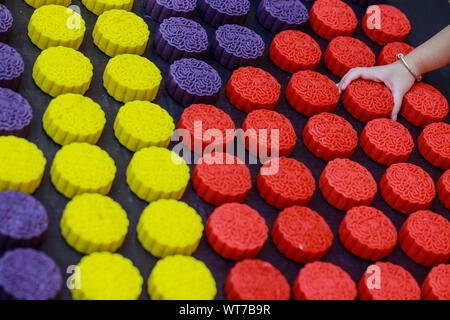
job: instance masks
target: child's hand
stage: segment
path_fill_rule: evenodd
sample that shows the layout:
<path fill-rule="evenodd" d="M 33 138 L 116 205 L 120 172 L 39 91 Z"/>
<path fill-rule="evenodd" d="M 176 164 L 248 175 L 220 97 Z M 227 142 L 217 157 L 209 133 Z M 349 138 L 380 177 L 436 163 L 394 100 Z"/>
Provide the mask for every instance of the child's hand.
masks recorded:
<path fill-rule="evenodd" d="M 414 76 L 398 61 L 389 65 L 370 67 L 361 67 L 352 69 L 343 77 L 338 85 L 341 92 L 345 90 L 348 85 L 353 81 L 359 78 L 376 81 L 377 82 L 383 82 L 392 92 L 394 99 L 394 107 L 391 116 L 392 120 L 397 120 L 397 116 L 401 108 L 404 95 L 408 92 L 415 82 Z"/>

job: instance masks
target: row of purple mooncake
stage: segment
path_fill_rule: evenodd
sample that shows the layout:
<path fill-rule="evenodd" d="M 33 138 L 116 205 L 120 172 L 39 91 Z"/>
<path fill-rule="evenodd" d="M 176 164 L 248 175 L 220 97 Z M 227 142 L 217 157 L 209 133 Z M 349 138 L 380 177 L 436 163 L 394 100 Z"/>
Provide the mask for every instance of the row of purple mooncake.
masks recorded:
<path fill-rule="evenodd" d="M 200 16 L 205 22 L 215 27 L 226 24 L 236 24 L 241 25 L 245 24 L 250 8 L 250 4 L 249 0 L 198 0 L 179 0 L 146 0 L 145 5 L 146 13 L 152 17 L 156 21 L 161 22 L 165 19 L 171 17 L 179 17 L 192 18 L 197 7 Z M 289 29 L 298 29 L 306 23 L 308 19 L 308 11 L 300 0 L 262 0 L 257 10 L 257 15 L 258 19 L 262 25 L 273 33 L 277 33 L 282 30 Z"/>

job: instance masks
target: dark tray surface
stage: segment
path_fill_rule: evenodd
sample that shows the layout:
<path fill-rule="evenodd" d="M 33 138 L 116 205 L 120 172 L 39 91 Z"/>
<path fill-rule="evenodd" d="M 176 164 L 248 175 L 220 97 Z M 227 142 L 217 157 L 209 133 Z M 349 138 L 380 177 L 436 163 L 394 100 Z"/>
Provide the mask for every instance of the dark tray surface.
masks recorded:
<path fill-rule="evenodd" d="M 49 217 L 49 230 L 40 248 L 54 259 L 60 267 L 65 280 L 69 275 L 65 273 L 68 266 L 77 264 L 83 256 L 67 245 L 60 232 L 59 225 L 61 215 L 68 200 L 56 191 L 50 181 L 49 170 L 54 156 L 60 147 L 47 137 L 42 128 L 41 119 L 51 98 L 36 87 L 31 76 L 33 63 L 41 51 L 30 42 L 27 33 L 27 26 L 34 9 L 21 0 L 6 0 L 6 5 L 12 12 L 14 19 L 14 30 L 9 44 L 14 47 L 23 55 L 26 71 L 19 91 L 31 104 L 35 115 L 28 139 L 36 144 L 43 150 L 48 161 L 44 178 L 35 195 L 46 207 Z M 92 33 L 97 17 L 86 9 L 79 0 L 73 0 L 72 4 L 80 7 L 82 16 L 86 22 L 87 32 L 80 51 L 90 58 L 94 68 L 94 77 L 90 88 L 86 94 L 101 105 L 107 116 L 107 124 L 98 145 L 105 150 L 114 158 L 118 171 L 110 196 L 121 204 L 128 214 L 130 222 L 129 232 L 123 246 L 118 252 L 131 259 L 145 279 L 141 299 L 149 299 L 146 283 L 150 273 L 157 260 L 139 244 L 136 234 L 136 226 L 141 213 L 147 204 L 139 199 L 130 191 L 126 182 L 125 173 L 132 154 L 115 139 L 112 127 L 116 115 L 121 105 L 107 94 L 102 84 L 102 77 L 108 58 L 93 45 Z M 274 36 L 257 22 L 255 12 L 259 1 L 251 1 L 252 10 L 247 21 L 246 25 L 262 36 L 266 43 L 266 51 L 260 67 L 274 75 L 282 85 L 282 93 L 277 110 L 289 118 L 293 124 L 299 139 L 291 156 L 306 164 L 317 181 L 326 163 L 313 156 L 302 143 L 301 134 L 307 119 L 288 105 L 283 92 L 291 76 L 278 68 L 269 60 L 267 50 Z M 445 27 L 450 15 L 450 6 L 446 0 L 393 0 L 388 2 L 402 10 L 411 21 L 412 31 L 407 40 L 410 45 L 417 46 Z M 346 250 L 338 239 L 337 231 L 344 214 L 328 204 L 317 190 L 309 207 L 317 211 L 326 219 L 335 236 L 332 247 L 322 260 L 337 264 L 349 273 L 357 283 L 370 262 L 356 257 Z M 194 257 L 204 261 L 213 273 L 217 284 L 217 299 L 226 299 L 223 290 L 226 277 L 234 262 L 223 259 L 214 252 L 203 237 Z M 257 258 L 271 262 L 284 274 L 291 286 L 302 265 L 286 259 L 275 247 L 269 239 Z M 223 80 L 223 88 L 217 105 L 232 117 L 237 127 L 241 126 L 246 114 L 236 109 L 227 100 L 224 88 L 232 72 L 223 67 L 209 54 L 205 60 L 218 70 Z M 260 165 L 249 165 L 254 185 L 246 202 L 259 211 L 271 229 L 278 211 L 264 202 L 256 190 L 255 181 Z M 429 271 L 408 258 L 398 246 L 385 260 L 401 265 L 413 274 L 420 285 Z M 214 208 L 198 197 L 190 183 L 182 199 L 197 210 L 205 223 Z M 157 55 L 152 46 L 153 37 L 158 27 L 158 23 L 145 16 L 151 32 L 149 44 L 145 55 L 159 67 L 164 79 L 170 65 Z M 424 81 L 438 88 L 449 99 L 449 75 L 450 67 L 427 74 Z M 386 168 L 367 157 L 359 146 L 351 159 L 360 163 L 370 170 L 378 184 Z M 155 102 L 167 110 L 177 123 L 183 108 L 169 97 L 163 84 Z M 389 207 L 378 193 L 372 205 L 387 214 L 398 230 L 407 217 Z M 415 147 L 409 161 L 424 168 L 436 182 L 443 172 L 426 162 Z M 349 115 L 340 102 L 335 112 L 349 121 L 360 134 L 364 125 Z M 378 57 L 381 47 L 370 41 L 363 33 L 359 23 L 354 36 L 366 42 Z M 436 197 L 430 209 L 450 219 L 449 212 Z M 421 130 L 400 117 L 399 121 L 407 127 L 416 142 Z M 338 83 L 339 79 L 327 70 L 322 59 L 317 70 Z M 328 44 L 326 40 L 319 38 L 308 26 L 307 31 L 319 44 L 323 52 Z M 365 10 L 349 0 L 345 0 L 354 10 L 360 22 Z M 135 0 L 133 11 L 144 17 L 143 0 Z M 208 32 L 210 43 L 215 29 L 205 24 L 196 14 L 195 20 L 200 22 Z M 65 285 L 60 298 L 71 299 L 70 292 Z M 309 9 L 313 3 L 304 2 Z"/>

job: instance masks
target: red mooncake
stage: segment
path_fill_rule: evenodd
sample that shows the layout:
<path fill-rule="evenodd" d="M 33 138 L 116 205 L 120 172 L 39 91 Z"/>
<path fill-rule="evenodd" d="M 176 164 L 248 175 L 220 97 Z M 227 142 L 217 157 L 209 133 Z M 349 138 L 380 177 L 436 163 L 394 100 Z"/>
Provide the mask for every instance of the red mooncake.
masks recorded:
<path fill-rule="evenodd" d="M 443 122 L 435 122 L 437 123 L 432 123 L 426 126 L 419 137 L 417 142 L 419 151 L 426 160 L 432 164 L 437 167 L 445 170 L 450 168 L 450 124 Z"/>
<path fill-rule="evenodd" d="M 218 206 L 224 203 L 233 202 L 244 202 L 252 186 L 250 172 L 247 166 L 238 158 L 229 154 L 217 153 L 204 155 L 195 166 L 192 176 L 192 180 L 193 188 L 201 198 L 207 202 Z"/>
<path fill-rule="evenodd" d="M 289 156 L 295 146 L 297 139 L 294 129 L 290 120 L 280 113 L 270 110 L 259 109 L 261 110 L 255 110 L 249 113 L 242 124 L 242 130 L 244 131 L 241 136 L 241 140 L 245 147 L 251 154 L 264 158 L 270 156 L 274 156 L 274 152 L 278 152 L 278 156 Z"/>
<path fill-rule="evenodd" d="M 290 287 L 286 279 L 280 271 L 268 262 L 256 259 L 246 259 L 235 264 L 226 278 L 224 290 L 228 300 L 288 300 L 290 297 Z"/>
<path fill-rule="evenodd" d="M 299 300 L 354 300 L 357 295 L 356 283 L 351 279 L 350 275 L 338 266 L 331 263 L 319 261 L 316 261 L 311 263 L 307 263 L 300 271 L 293 285 L 293 291 L 294 299 Z"/>
<path fill-rule="evenodd" d="M 408 129 L 398 122 L 390 119 L 380 118 L 369 121 L 364 128 L 360 137 L 360 145 L 364 152 L 373 160 L 381 164 L 388 165 L 400 162 L 406 162 L 413 150 L 414 146 L 413 139 L 408 130 Z"/>
<path fill-rule="evenodd" d="M 401 111 L 401 115 L 407 120 L 416 126 L 420 127 L 424 127 L 429 124 L 435 122 L 444 122 L 449 111 L 448 101 L 437 89 L 430 85 L 422 82 L 416 82 L 410 90 L 404 95 Z"/>
<path fill-rule="evenodd" d="M 323 218 L 315 211 L 303 206 L 292 206 L 282 211 L 276 219 L 271 232 L 272 241 L 280 252 L 288 258 L 298 263 L 304 263 L 320 259 L 328 252 L 332 244 L 333 236 L 331 229 Z"/>
<path fill-rule="evenodd" d="M 436 194 L 434 182 L 433 181 L 429 174 L 420 167 L 409 163 L 398 163 L 392 165 L 387 169 L 380 182 L 380 191 L 383 198 L 391 207 L 400 212 L 405 214 L 409 214 L 418 210 L 425 210 L 429 208 Z"/>
<path fill-rule="evenodd" d="M 323 196 L 329 204 L 340 210 L 348 210 L 356 206 L 364 205 L 369 206 L 372 202 L 377 192 L 377 185 L 371 173 L 364 167 L 358 163 L 348 159 L 337 158 L 329 162 L 323 171 L 319 179 L 319 188 Z"/>
<path fill-rule="evenodd" d="M 450 300 L 450 264 L 440 264 L 440 265 L 433 267 L 425 279 L 422 285 L 422 298 L 425 300 Z"/>
<path fill-rule="evenodd" d="M 261 168 L 256 180 L 258 192 L 266 202 L 278 209 L 282 209 L 294 205 L 298 205 L 307 206 L 311 200 L 316 188 L 314 179 L 310 170 L 302 163 L 292 158 L 281 157 L 279 158 L 273 158 L 265 163 Z"/>
<path fill-rule="evenodd" d="M 375 55 L 369 47 L 365 43 L 358 39 L 346 36 L 339 36 L 331 40 L 324 54 L 324 61 L 328 69 L 338 77 L 342 77 L 351 69 L 357 67 L 371 67 L 375 65 Z"/>
<path fill-rule="evenodd" d="M 358 79 L 350 83 L 342 95 L 343 104 L 346 109 L 353 117 L 362 122 L 366 122 L 378 118 L 390 118 L 394 105 L 394 99 L 389 89 L 384 84 L 369 80 Z"/>
<path fill-rule="evenodd" d="M 290 80 L 286 89 L 286 97 L 290 105 L 298 112 L 306 116 L 310 116 L 324 112 L 333 112 L 335 109 L 340 97 L 339 90 L 335 83 L 326 76 L 314 71 L 305 70 L 295 73 Z"/>
<path fill-rule="evenodd" d="M 280 96 L 281 86 L 275 78 L 269 73 L 259 68 L 249 66 L 247 67 L 241 67 L 233 72 L 227 84 L 226 91 L 229 101 L 238 109 L 247 113 L 257 109 L 268 109 L 273 110 L 277 105 Z"/>
<path fill-rule="evenodd" d="M 437 183 L 437 190 L 438 196 L 440 200 L 445 207 L 450 210 L 450 169 L 444 172 L 444 173 L 440 178 Z"/>
<path fill-rule="evenodd" d="M 405 56 L 411 52 L 415 48 L 403 42 L 391 42 L 384 46 L 381 51 L 378 57 L 377 64 L 380 65 L 385 65 L 393 63 L 397 61 L 398 61 L 398 54 L 402 54 Z"/>
<path fill-rule="evenodd" d="M 356 16 L 350 6 L 340 0 L 316 0 L 312 7 L 309 14 L 309 23 L 314 32 L 322 38 L 329 40 L 337 36 L 349 36 L 353 34 L 358 23 Z"/>
<path fill-rule="evenodd" d="M 319 158 L 328 161 L 338 158 L 350 158 L 357 146 L 358 141 L 357 132 L 350 123 L 343 118 L 335 114 L 324 112 L 317 115 L 312 116 L 308 121 L 303 131 L 302 137 L 305 145 L 309 151 Z"/>
<path fill-rule="evenodd" d="M 429 267 L 448 262 L 450 258 L 450 222 L 442 216 L 431 211 L 425 210 L 421 210 L 413 213 L 408 217 L 400 229 L 399 234 L 399 240 L 400 246 L 407 256 L 419 264 Z"/>
<path fill-rule="evenodd" d="M 411 26 L 409 21 L 405 14 L 394 6 L 381 4 L 383 5 L 377 5 L 369 6 L 362 20 L 362 28 L 365 34 L 373 41 L 381 45 L 396 41 L 403 42 L 405 41 L 408 35 L 411 30 Z"/>
<path fill-rule="evenodd" d="M 206 226 L 206 236 L 209 243 L 216 253 L 225 258 L 236 261 L 248 258 L 254 258 L 262 248 L 268 237 L 268 228 L 263 217 L 255 210 L 246 204 L 236 203 L 226 203 L 216 208 L 208 219 Z"/>
<path fill-rule="evenodd" d="M 274 38 L 269 49 L 269 56 L 273 63 L 281 69 L 287 72 L 292 73 L 302 70 L 315 70 L 320 60 L 322 53 L 320 48 L 316 41 L 312 37 L 305 33 L 297 30 L 286 30 L 277 34 Z"/>
<path fill-rule="evenodd" d="M 401 266 L 393 264 L 389 262 L 377 262 L 369 266 L 359 282 L 358 290 L 360 299 L 363 300 L 420 300 L 421 296 L 420 288 L 417 282 L 411 274 Z"/>
<path fill-rule="evenodd" d="M 343 245 L 351 252 L 355 255 L 364 259 L 375 261 L 383 258 L 393 251 L 397 242 L 397 233 L 396 229 L 388 217 L 382 212 L 376 208 L 365 206 L 354 207 L 347 212 L 339 228 L 339 237 Z"/>
<path fill-rule="evenodd" d="M 212 105 L 200 104 L 193 104 L 184 110 L 179 120 L 177 128 L 187 130 L 186 135 L 187 136 L 181 135 L 182 142 L 186 144 L 191 150 L 201 154 L 207 146 L 212 149 L 222 148 L 222 151 L 225 151 L 227 146 L 233 141 L 235 134 L 235 124 L 229 115 L 220 109 Z"/>

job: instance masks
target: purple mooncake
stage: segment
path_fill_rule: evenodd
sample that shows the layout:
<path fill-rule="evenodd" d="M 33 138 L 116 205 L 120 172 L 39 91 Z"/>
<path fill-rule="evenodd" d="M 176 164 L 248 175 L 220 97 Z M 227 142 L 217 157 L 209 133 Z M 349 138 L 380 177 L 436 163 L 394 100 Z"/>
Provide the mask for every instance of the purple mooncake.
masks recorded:
<path fill-rule="evenodd" d="M 366 7 L 371 5 L 378 4 L 386 3 L 386 0 L 352 0 L 354 3 L 362 7 Z"/>
<path fill-rule="evenodd" d="M 250 9 L 250 4 L 249 0 L 199 0 L 198 6 L 199 10 L 199 14 L 204 21 L 214 27 L 217 27 L 224 24 L 237 24 L 241 25 L 245 24 L 246 19 Z"/>
<path fill-rule="evenodd" d="M 15 49 L 4 43 L 0 43 L 0 87 L 9 88 L 13 90 L 17 89 L 20 83 L 21 78 L 24 71 L 24 64 L 23 60 L 21 56 Z"/>
<path fill-rule="evenodd" d="M 244 66 L 257 66 L 260 62 L 264 53 L 265 46 L 264 42 L 260 36 L 252 30 L 243 26 L 226 24 L 221 26 L 216 30 L 211 49 L 213 55 L 221 64 L 230 69 L 235 69 Z"/>
<path fill-rule="evenodd" d="M 268 30 L 275 34 L 283 30 L 292 29 L 301 29 L 306 23 L 308 19 L 308 11 L 300 0 L 262 0 L 257 10 L 257 17 L 259 22 Z"/>
<path fill-rule="evenodd" d="M 218 100 L 222 84 L 221 78 L 216 70 L 204 61 L 191 58 L 184 58 L 174 62 L 170 67 L 169 73 L 166 79 L 166 85 L 168 92 L 173 98 L 177 102 L 186 107 L 192 104 L 196 104 L 200 103 L 205 104 L 210 104 L 214 105 Z"/>
<path fill-rule="evenodd" d="M 11 13 L 7 8 L 7 7 L 1 4 L 0 5 L 0 42 L 8 42 L 10 37 L 11 32 L 13 23 L 13 19 Z"/>
<path fill-rule="evenodd" d="M 18 247 L 37 247 L 40 243 L 45 232 L 48 226 L 48 222 L 46 210 L 41 203 L 32 196 L 19 191 L 7 190 L 0 193 L 0 249 L 6 250 Z"/>
<path fill-rule="evenodd" d="M 152 19 L 157 21 L 160 23 L 165 19 L 171 17 L 182 17 L 189 18 L 193 17 L 194 12 L 196 5 L 197 0 L 145 0 L 145 9 L 146 13 L 152 17 Z"/>
<path fill-rule="evenodd" d="M 14 249 L 5 253 L 0 260 L 0 299 L 5 300 L 51 300 L 57 298 L 62 286 L 62 276 L 60 270 L 53 260 L 44 253 L 33 249 Z"/>
<path fill-rule="evenodd" d="M 176 60 L 183 58 L 190 58 L 203 59 L 207 52 L 208 46 L 208 39 L 207 34 L 203 27 L 195 21 L 181 17 L 173 17 L 164 20 L 161 24 L 155 35 L 154 44 L 157 53 L 164 59 L 171 63 Z"/>
<path fill-rule="evenodd" d="M 33 115 L 32 114 L 32 109 L 27 100 L 13 90 L 6 88 L 0 88 L 0 136 L 13 135 L 21 137 L 26 137 L 30 128 Z"/>

